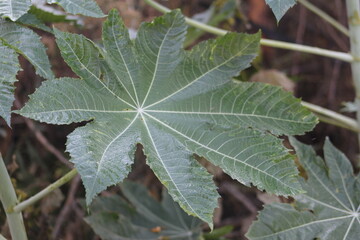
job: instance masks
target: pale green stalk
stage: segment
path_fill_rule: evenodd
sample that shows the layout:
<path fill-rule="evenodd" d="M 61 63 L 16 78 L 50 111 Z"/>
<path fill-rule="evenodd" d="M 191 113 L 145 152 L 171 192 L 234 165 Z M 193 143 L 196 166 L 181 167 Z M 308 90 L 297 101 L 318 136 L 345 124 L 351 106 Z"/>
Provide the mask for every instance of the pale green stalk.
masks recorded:
<path fill-rule="evenodd" d="M 72 169 L 72 170 L 62 177 L 55 182 L 48 186 L 44 189 L 30 198 L 24 201 L 13 207 L 10 211 L 15 212 L 20 212 L 22 211 L 29 206 L 33 204 L 47 195 L 64 184 L 71 180 L 78 173 L 76 169 Z"/>
<path fill-rule="evenodd" d="M 5 240 L 7 239 L 0 234 L 0 240 Z"/>
<path fill-rule="evenodd" d="M 7 171 L 6 167 L 0 154 L 0 200 L 6 213 L 6 215 L 12 239 L 15 240 L 27 240 L 27 237 L 22 215 L 23 214 L 19 213 L 9 212 L 9 209 L 17 203 L 17 197 L 10 178 Z"/>
<path fill-rule="evenodd" d="M 342 52 L 324 49 L 316 47 L 309 46 L 291 43 L 282 42 L 282 41 L 273 40 L 265 39 L 261 39 L 260 42 L 261 45 L 266 46 L 284 49 L 297 51 L 301 52 L 306 53 L 328 57 L 340 60 L 347 62 L 353 62 L 354 58 L 350 54 Z"/>
<path fill-rule="evenodd" d="M 350 33 L 350 37 L 351 53 L 355 61 L 351 65 L 353 80 L 355 87 L 356 95 L 355 102 L 357 106 L 357 118 L 359 128 L 360 126 L 360 5 L 359 0 L 346 0 L 346 4 L 348 17 L 348 21 Z M 359 136 L 359 144 L 360 142 L 360 134 Z"/>
<path fill-rule="evenodd" d="M 301 104 L 305 107 L 312 111 L 320 120 L 320 121 L 328 123 L 337 126 L 356 132 L 360 132 L 360 129 L 358 125 L 357 121 L 351 118 L 340 114 L 317 105 L 302 101 Z"/>
<path fill-rule="evenodd" d="M 297 0 L 297 1 L 309 10 L 317 15 L 329 23 L 335 28 L 347 36 L 349 36 L 349 30 L 344 26 L 329 15 L 308 1 L 306 0 Z"/>
<path fill-rule="evenodd" d="M 297 44 L 284 42 L 275 40 L 261 39 L 260 42 L 261 45 L 267 46 L 284 49 L 297 51 L 307 53 L 328 57 L 340 60 L 347 62 L 351 62 L 354 60 L 351 54 L 335 51 L 314 47 Z M 208 25 L 189 18 L 185 18 L 185 21 L 190 25 L 216 35 L 225 35 L 228 31 L 211 26 Z M 157 3 L 152 0 L 143 0 L 148 4 L 158 10 L 165 13 L 171 10 L 167 8 L 158 3 Z"/>

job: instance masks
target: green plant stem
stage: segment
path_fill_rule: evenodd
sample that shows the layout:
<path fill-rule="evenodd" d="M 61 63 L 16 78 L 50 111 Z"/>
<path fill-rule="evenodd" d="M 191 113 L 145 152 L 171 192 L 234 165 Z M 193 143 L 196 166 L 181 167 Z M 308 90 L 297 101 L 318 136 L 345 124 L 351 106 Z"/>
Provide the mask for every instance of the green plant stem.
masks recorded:
<path fill-rule="evenodd" d="M 22 211 L 29 206 L 33 204 L 44 197 L 45 196 L 69 181 L 78 173 L 76 169 L 72 169 L 72 170 L 62 177 L 55 182 L 51 184 L 41 191 L 35 195 L 24 201 L 18 204 L 11 209 L 12 212 L 20 212 Z"/>
<path fill-rule="evenodd" d="M 355 101 L 357 108 L 357 120 L 359 128 L 360 126 L 360 5 L 359 0 L 346 0 L 347 13 L 348 17 L 348 21 L 350 33 L 350 37 L 351 53 L 355 60 L 351 65 L 353 81 L 354 82 L 356 94 Z M 360 143 L 360 134 L 359 136 L 359 145 Z"/>
<path fill-rule="evenodd" d="M 261 39 L 260 42 L 261 45 L 266 46 L 284 49 L 297 51 L 307 53 L 328 57 L 340 60 L 347 62 L 351 62 L 354 60 L 351 54 L 335 51 L 314 47 L 297 44 L 284 42 L 275 40 Z M 185 20 L 188 24 L 192 26 L 203 30 L 210 33 L 222 36 L 229 32 L 228 31 L 204 24 L 195 20 L 186 17 Z M 152 0 L 143 0 L 148 4 L 156 9 L 161 12 L 169 12 L 169 9 L 156 2 Z"/>
<path fill-rule="evenodd" d="M 8 210 L 18 202 L 17 197 L 10 178 L 7 171 L 6 167 L 0 154 L 0 201 L 1 201 L 5 211 L 10 230 L 11 236 L 13 240 L 26 240 L 27 237 L 23 220 L 21 213 L 9 212 Z"/>
<path fill-rule="evenodd" d="M 316 47 L 309 46 L 291 43 L 282 42 L 282 41 L 273 40 L 265 39 L 261 39 L 260 42 L 261 45 L 266 46 L 284 49 L 297 51 L 305 53 L 308 53 L 321 56 L 328 57 L 340 60 L 347 62 L 352 62 L 355 60 L 354 59 L 350 54 L 342 52 L 324 49 Z"/>
<path fill-rule="evenodd" d="M 7 239 L 0 234 L 0 240 L 5 240 Z"/>
<path fill-rule="evenodd" d="M 312 111 L 312 112 L 316 114 L 320 121 L 328 123 L 337 126 L 356 132 L 360 133 L 360 129 L 358 125 L 357 121 L 351 118 L 335 112 L 319 106 L 317 105 L 302 101 L 301 104 L 305 107 Z"/>
<path fill-rule="evenodd" d="M 308 1 L 306 0 L 297 0 L 297 1 L 309 10 L 317 15 L 330 24 L 339 31 L 341 32 L 347 36 L 349 36 L 349 30 L 344 26 L 326 13 Z"/>

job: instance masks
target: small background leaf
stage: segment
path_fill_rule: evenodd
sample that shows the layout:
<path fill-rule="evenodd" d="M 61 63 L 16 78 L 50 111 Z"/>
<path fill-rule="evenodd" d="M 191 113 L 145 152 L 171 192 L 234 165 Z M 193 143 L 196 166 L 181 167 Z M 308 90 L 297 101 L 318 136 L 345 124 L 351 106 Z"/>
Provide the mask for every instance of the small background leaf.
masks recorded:
<path fill-rule="evenodd" d="M 100 197 L 95 200 L 91 207 L 91 215 L 85 218 L 86 221 L 102 239 L 107 240 L 117 239 L 118 240 L 125 240 L 130 239 L 137 240 L 141 240 L 145 239 L 150 240 L 168 239 L 189 240 L 194 240 L 199 239 L 201 232 L 201 221 L 184 213 L 177 203 L 173 202 L 171 198 L 164 189 L 161 203 L 149 196 L 147 190 L 144 186 L 126 181 L 122 186 L 122 191 L 131 204 L 128 203 L 118 196 L 104 197 Z"/>
<path fill-rule="evenodd" d="M 279 22 L 285 13 L 292 7 L 296 4 L 296 0 L 265 0 L 272 10 L 278 22 Z"/>
<path fill-rule="evenodd" d="M 61 5 L 59 6 L 63 7 L 66 12 L 73 14 L 79 14 L 92 17 L 100 18 L 105 17 L 105 16 L 100 8 L 94 0 L 47 0 L 48 3 L 51 4 L 55 3 Z"/>

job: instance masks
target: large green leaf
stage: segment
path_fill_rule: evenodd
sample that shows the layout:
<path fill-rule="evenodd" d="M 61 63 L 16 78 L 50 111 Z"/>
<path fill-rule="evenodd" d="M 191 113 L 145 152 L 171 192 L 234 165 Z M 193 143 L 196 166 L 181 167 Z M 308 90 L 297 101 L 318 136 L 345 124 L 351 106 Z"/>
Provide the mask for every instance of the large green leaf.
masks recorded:
<path fill-rule="evenodd" d="M 105 15 L 104 15 L 102 11 L 94 0 L 46 0 L 49 4 L 53 4 L 54 3 L 58 4 L 65 9 L 68 13 L 85 15 L 86 16 L 94 17 L 99 18 L 107 16 Z"/>
<path fill-rule="evenodd" d="M 6 121 L 9 126 L 10 124 L 11 107 L 14 100 L 13 94 L 15 89 L 14 84 L 16 81 L 16 75 L 20 68 L 18 61 L 16 52 L 4 45 L 0 41 L 0 100 L 0 117 L 3 117 Z"/>
<path fill-rule="evenodd" d="M 279 22 L 285 13 L 292 7 L 296 4 L 296 0 L 265 0 L 272 10 L 278 22 Z"/>
<path fill-rule="evenodd" d="M 195 240 L 200 238 L 202 221 L 188 215 L 175 203 L 164 190 L 161 203 L 149 196 L 146 188 L 140 185 L 126 181 L 122 186 L 122 191 L 126 198 L 130 201 L 131 205 L 118 196 L 102 197 L 97 198 L 91 206 L 91 215 L 85 218 L 85 220 L 103 240 L 125 240 L 129 239 L 136 240 L 153 240 L 166 239 L 189 240 Z"/>
<path fill-rule="evenodd" d="M 58 45 L 65 60 L 80 79 L 65 78 L 54 81 L 47 81 L 32 95 L 30 100 L 20 112 L 24 116 L 48 123 L 58 124 L 94 120 L 85 126 L 77 129 L 68 136 L 67 150 L 80 173 L 86 189 L 87 200 L 89 204 L 94 196 L 107 187 L 123 180 L 130 170 L 137 142 L 143 145 L 148 164 L 173 197 L 185 211 L 211 223 L 212 213 L 217 204 L 218 194 L 209 174 L 194 159 L 193 152 L 204 156 L 210 161 L 219 166 L 232 177 L 246 184 L 252 183 L 272 193 L 290 195 L 302 192 L 296 177 L 297 173 L 292 157 L 274 134 L 300 134 L 313 128 L 317 119 L 300 105 L 300 101 L 276 87 L 255 83 L 234 83 L 231 78 L 249 65 L 259 49 L 260 34 L 251 35 L 231 33 L 217 39 L 203 42 L 190 51 L 184 51 L 181 47 L 187 30 L 184 18 L 179 11 L 174 11 L 141 26 L 135 43 L 129 39 L 128 32 L 116 11 L 111 11 L 103 27 L 104 49 L 100 49 L 85 37 L 55 30 Z"/>
<path fill-rule="evenodd" d="M 18 24 L 11 22 L 0 20 L 0 40 L 7 46 L 13 49 L 18 53 L 24 56 L 35 68 L 37 74 L 47 79 L 55 78 L 51 70 L 51 66 L 49 60 L 47 56 L 46 51 L 44 44 L 40 41 L 39 36 L 29 29 Z"/>
<path fill-rule="evenodd" d="M 268 205 L 260 212 L 259 220 L 253 224 L 247 236 L 251 239 L 262 239 L 266 240 L 279 239 L 310 239 L 333 240 L 338 239 L 349 240 L 358 239 L 360 235 L 360 182 L 358 176 L 354 176 L 352 166 L 346 156 L 334 147 L 327 138 L 324 148 L 325 162 L 320 158 L 316 156 L 314 149 L 310 146 L 305 145 L 292 139 L 291 143 L 295 148 L 302 166 L 305 168 L 308 178 L 302 181 L 303 188 L 307 193 L 295 197 L 296 201 L 293 205 L 279 203 Z"/>
<path fill-rule="evenodd" d="M 13 21 L 15 21 L 28 11 L 31 5 L 31 0 L 1 0 L 0 3 L 0 16 L 4 17 L 8 17 Z"/>

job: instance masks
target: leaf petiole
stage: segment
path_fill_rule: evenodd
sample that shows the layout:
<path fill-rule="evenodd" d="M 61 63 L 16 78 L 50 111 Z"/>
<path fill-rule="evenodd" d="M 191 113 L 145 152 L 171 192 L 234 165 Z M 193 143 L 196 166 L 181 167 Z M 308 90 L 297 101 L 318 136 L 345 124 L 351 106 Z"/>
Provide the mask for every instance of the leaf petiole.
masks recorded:
<path fill-rule="evenodd" d="M 29 206 L 40 200 L 47 195 L 56 189 L 60 187 L 71 180 L 71 179 L 77 175 L 77 169 L 74 168 L 69 172 L 65 175 L 53 183 L 51 184 L 41 191 L 28 199 L 18 204 L 8 211 L 18 213 L 22 211 Z"/>

